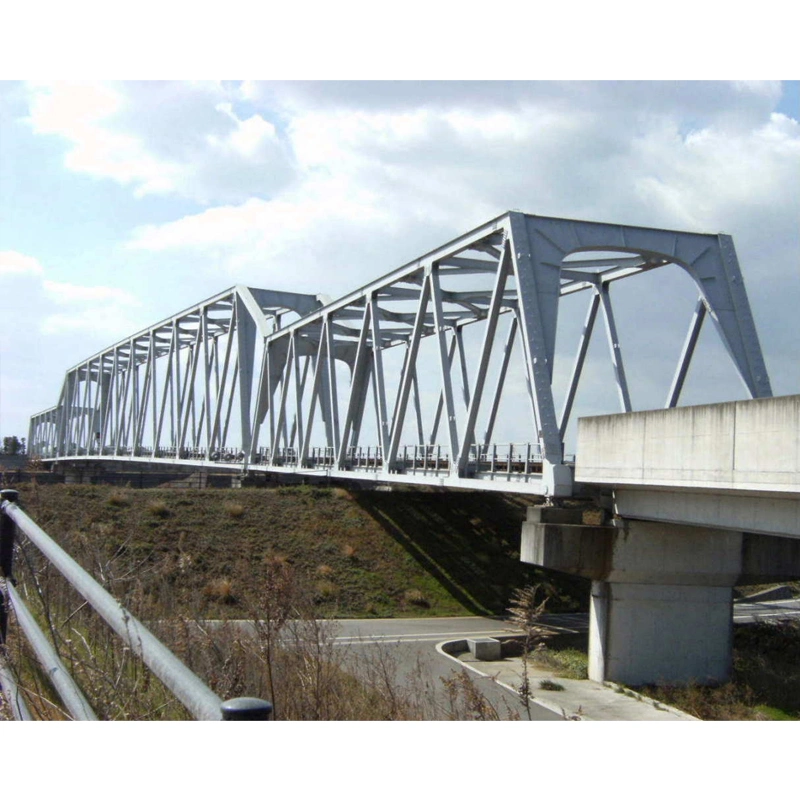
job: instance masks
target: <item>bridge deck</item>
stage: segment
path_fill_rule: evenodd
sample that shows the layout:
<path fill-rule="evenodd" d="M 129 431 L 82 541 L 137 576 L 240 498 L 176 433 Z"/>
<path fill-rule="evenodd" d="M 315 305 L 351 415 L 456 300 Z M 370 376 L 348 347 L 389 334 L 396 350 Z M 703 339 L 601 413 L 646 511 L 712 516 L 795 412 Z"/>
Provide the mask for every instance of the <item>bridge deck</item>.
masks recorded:
<path fill-rule="evenodd" d="M 800 537 L 800 395 L 580 419 L 575 481 L 586 484 L 613 488 L 617 514 L 628 517 L 796 537 Z"/>

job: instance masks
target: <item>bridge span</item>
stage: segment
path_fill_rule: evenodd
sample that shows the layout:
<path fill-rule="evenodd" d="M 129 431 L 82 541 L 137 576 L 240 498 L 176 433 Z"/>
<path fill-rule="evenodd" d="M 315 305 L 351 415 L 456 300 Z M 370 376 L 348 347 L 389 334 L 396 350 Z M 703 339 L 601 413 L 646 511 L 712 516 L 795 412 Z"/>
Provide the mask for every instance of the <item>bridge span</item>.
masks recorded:
<path fill-rule="evenodd" d="M 771 390 L 732 239 L 724 234 L 705 234 L 563 219 L 508 212 L 331 303 L 321 296 L 235 286 L 106 348 L 67 371 L 56 405 L 31 417 L 28 452 L 50 462 L 90 461 L 167 462 L 188 467 L 202 465 L 248 472 L 285 472 L 341 478 L 501 490 L 560 497 L 572 492 L 573 466 L 564 443 L 598 314 L 603 316 L 608 347 L 608 380 L 614 384 L 622 413 L 634 409 L 612 302 L 612 286 L 664 267 L 687 275 L 697 301 L 685 314 L 690 323 L 663 406 L 677 406 L 703 322 L 709 316 L 750 397 L 769 397 Z M 570 364 L 565 364 L 566 388 L 554 395 L 557 326 L 564 299 L 582 295 L 588 299 Z"/>
<path fill-rule="evenodd" d="M 776 537 L 800 536 L 797 398 L 770 400 L 771 388 L 731 236 L 562 219 L 508 212 L 333 302 L 319 296 L 235 286 L 106 348 L 67 371 L 56 405 L 31 417 L 28 452 L 54 465 L 152 464 L 253 473 L 278 473 L 546 495 L 549 505 L 534 509 L 523 531 L 522 559 L 593 578 L 590 658 L 592 678 L 638 683 L 659 680 L 722 680 L 730 671 L 732 586 L 748 576 L 800 575 L 799 541 Z M 694 287 L 696 300 L 661 411 L 634 413 L 610 289 L 617 283 L 662 268 L 681 270 Z M 710 407 L 677 408 L 705 318 L 709 317 L 751 401 Z M 602 315 L 608 347 L 608 379 L 615 386 L 621 414 L 580 421 L 576 461 L 565 453 L 565 439 L 598 315 Z M 588 299 L 558 410 L 554 388 L 557 322 L 563 298 L 581 294 Z M 559 505 L 577 489 L 599 500 L 593 516 Z"/>

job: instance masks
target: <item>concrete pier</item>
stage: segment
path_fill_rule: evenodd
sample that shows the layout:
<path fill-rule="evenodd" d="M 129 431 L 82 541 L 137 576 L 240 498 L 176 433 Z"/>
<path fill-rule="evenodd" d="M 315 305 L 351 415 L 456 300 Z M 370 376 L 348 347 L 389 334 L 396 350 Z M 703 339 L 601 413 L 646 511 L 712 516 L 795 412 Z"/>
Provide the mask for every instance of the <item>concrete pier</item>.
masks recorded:
<path fill-rule="evenodd" d="M 590 614 L 589 678 L 599 681 L 609 680 L 634 686 L 653 683 L 683 684 L 724 682 L 730 678 L 732 650 L 732 608 L 733 586 L 743 581 L 766 580 L 771 575 L 800 575 L 800 547 L 796 541 L 733 531 L 618 518 L 603 524 L 583 524 L 584 518 L 598 518 L 579 509 L 531 507 L 522 534 L 522 561 L 593 579 Z"/>

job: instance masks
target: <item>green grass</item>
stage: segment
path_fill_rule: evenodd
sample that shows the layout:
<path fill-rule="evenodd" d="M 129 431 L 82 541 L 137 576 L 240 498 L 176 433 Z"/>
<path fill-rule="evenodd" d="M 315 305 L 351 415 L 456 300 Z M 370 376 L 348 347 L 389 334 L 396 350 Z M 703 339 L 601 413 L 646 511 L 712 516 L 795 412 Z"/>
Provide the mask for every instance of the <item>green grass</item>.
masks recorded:
<path fill-rule="evenodd" d="M 241 617 L 257 603 L 269 563 L 276 558 L 289 564 L 296 579 L 312 590 L 320 617 L 436 616 L 505 613 L 514 589 L 541 580 L 542 570 L 519 562 L 519 539 L 528 499 L 478 492 L 441 493 L 425 491 L 374 492 L 310 486 L 235 489 L 135 489 L 96 485 L 20 486 L 20 503 L 35 521 L 93 573 L 99 563 L 116 596 L 136 594 L 138 615 L 169 612 L 188 617 Z M 549 610 L 577 610 L 588 596 L 588 582 L 563 576 L 556 579 L 560 595 L 549 605 Z"/>
<path fill-rule="evenodd" d="M 734 630 L 733 670 L 731 681 L 719 686 L 645 687 L 640 690 L 651 697 L 679 708 L 704 720 L 800 720 L 800 674 L 797 667 L 800 662 L 800 620 L 778 622 L 766 622 L 736 626 Z"/>
<path fill-rule="evenodd" d="M 586 652 L 571 648 L 561 650 L 547 648 L 531 653 L 531 661 L 534 665 L 551 669 L 556 676 L 569 679 L 584 680 L 588 678 L 588 657 Z"/>

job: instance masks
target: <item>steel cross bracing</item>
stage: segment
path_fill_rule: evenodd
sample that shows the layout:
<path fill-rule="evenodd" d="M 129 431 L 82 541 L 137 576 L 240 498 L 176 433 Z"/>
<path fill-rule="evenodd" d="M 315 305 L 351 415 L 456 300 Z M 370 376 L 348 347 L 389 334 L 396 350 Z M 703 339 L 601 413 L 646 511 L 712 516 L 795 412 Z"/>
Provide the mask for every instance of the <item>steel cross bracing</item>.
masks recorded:
<path fill-rule="evenodd" d="M 694 280 L 699 297 L 665 406 L 677 405 L 704 318 L 710 316 L 751 398 L 772 394 L 731 237 L 552 218 L 509 212 L 338 300 L 324 305 L 317 297 L 236 287 L 93 356 L 68 372 L 57 405 L 31 418 L 30 451 L 48 459 L 167 460 L 184 464 L 204 463 L 251 471 L 280 471 L 365 479 L 563 495 L 571 492 L 572 474 L 563 443 L 598 312 L 604 317 L 613 377 L 623 412 L 632 408 L 611 298 L 611 284 L 669 264 L 680 267 Z M 579 291 L 589 296 L 588 309 L 562 407 L 556 410 L 552 386 L 559 299 Z M 521 376 L 528 398 L 513 408 L 522 444 L 499 444 L 493 436 L 501 408 Z"/>

